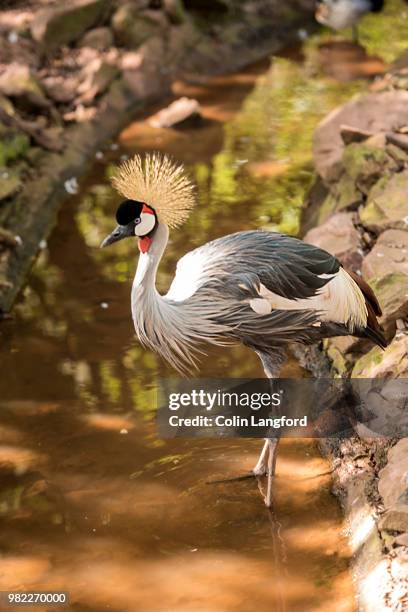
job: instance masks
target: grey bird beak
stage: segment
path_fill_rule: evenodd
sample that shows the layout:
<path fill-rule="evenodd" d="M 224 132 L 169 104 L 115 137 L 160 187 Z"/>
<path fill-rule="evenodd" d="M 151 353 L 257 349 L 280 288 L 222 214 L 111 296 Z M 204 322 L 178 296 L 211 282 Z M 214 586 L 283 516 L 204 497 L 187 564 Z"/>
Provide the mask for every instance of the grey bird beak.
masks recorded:
<path fill-rule="evenodd" d="M 129 223 L 127 226 L 118 225 L 113 232 L 104 239 L 100 246 L 101 249 L 123 239 L 127 237 L 134 236 L 134 223 Z"/>

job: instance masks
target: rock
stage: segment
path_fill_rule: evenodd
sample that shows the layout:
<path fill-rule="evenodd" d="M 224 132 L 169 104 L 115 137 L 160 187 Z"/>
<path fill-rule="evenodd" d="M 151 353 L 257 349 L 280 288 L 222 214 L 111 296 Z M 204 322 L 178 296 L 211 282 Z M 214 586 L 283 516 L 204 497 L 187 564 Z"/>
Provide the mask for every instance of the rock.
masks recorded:
<path fill-rule="evenodd" d="M 337 257 L 344 266 L 356 271 L 360 269 L 363 257 L 361 238 L 353 223 L 353 213 L 338 213 L 333 216 L 323 224 L 311 230 L 305 235 L 304 240 L 321 248 L 326 250 L 333 255 Z"/>
<path fill-rule="evenodd" d="M 8 162 L 13 161 L 24 155 L 28 150 L 30 141 L 26 134 L 20 133 L 9 133 L 5 132 L 0 139 L 0 168 L 7 165 Z"/>
<path fill-rule="evenodd" d="M 6 69 L 0 76 L 0 93 L 15 100 L 17 105 L 31 106 L 39 108 L 50 108 L 50 103 L 47 99 L 39 82 L 34 76 L 27 65 L 12 63 Z"/>
<path fill-rule="evenodd" d="M 365 378 L 386 377 L 401 378 L 408 377 L 408 336 L 402 335 L 395 338 L 391 344 L 383 351 L 380 347 L 376 347 L 357 361 L 353 369 L 351 378 Z"/>
<path fill-rule="evenodd" d="M 121 61 L 121 66 L 122 70 L 138 70 L 141 66 L 143 62 L 143 54 L 139 51 L 135 52 L 127 52 L 122 54 Z"/>
<path fill-rule="evenodd" d="M 387 230 L 380 235 L 374 247 L 368 255 L 363 259 L 362 270 L 363 277 L 370 279 L 383 277 L 390 273 L 399 272 L 408 276 L 408 232 L 401 230 Z"/>
<path fill-rule="evenodd" d="M 372 349 L 372 344 L 367 340 L 350 336 L 339 336 L 325 340 L 325 348 L 329 358 L 332 363 L 332 367 L 338 374 L 343 375 L 351 371 L 355 362 L 364 352 L 364 347 L 368 345 L 368 350 Z"/>
<path fill-rule="evenodd" d="M 404 532 L 408 531 L 408 505 L 404 504 L 395 504 L 394 506 L 388 509 L 379 521 L 378 526 L 380 530 Z"/>
<path fill-rule="evenodd" d="M 4 111 L 7 115 L 12 116 L 15 114 L 15 110 L 13 105 L 11 101 L 6 97 L 0 94 L 0 109 Z M 1 132 L 0 135 L 1 137 Z"/>
<path fill-rule="evenodd" d="M 408 135 L 406 134 L 396 134 L 392 132 L 387 132 L 386 137 L 387 142 L 392 144 L 396 146 L 400 149 L 405 152 L 408 152 Z"/>
<path fill-rule="evenodd" d="M 348 210 L 356 210 L 359 205 L 363 203 L 363 198 L 362 194 L 357 188 L 353 179 L 351 179 L 345 172 L 338 182 L 332 185 L 330 191 L 321 206 L 318 215 L 318 220 L 321 224 L 328 219 L 333 213 Z"/>
<path fill-rule="evenodd" d="M 72 101 L 77 94 L 77 90 L 79 85 L 79 81 L 78 77 L 57 75 L 58 76 L 50 76 L 43 79 L 42 84 L 48 96 L 56 102 L 61 103 L 68 103 Z"/>
<path fill-rule="evenodd" d="M 397 546 L 404 546 L 408 548 L 408 533 L 403 533 L 396 537 L 394 541 Z"/>
<path fill-rule="evenodd" d="M 352 143 L 363 142 L 373 135 L 373 133 L 368 131 L 359 129 L 348 125 L 340 125 L 340 134 L 343 141 L 346 146 Z"/>
<path fill-rule="evenodd" d="M 108 6 L 107 0 L 74 0 L 61 6 L 43 10 L 34 19 L 31 23 L 31 33 L 34 40 L 41 44 L 48 51 L 56 49 L 65 44 L 75 41 L 80 38 L 83 33 L 101 20 Z"/>
<path fill-rule="evenodd" d="M 9 170 L 0 170 L 0 201 L 13 196 L 21 189 L 22 182 L 18 174 Z"/>
<path fill-rule="evenodd" d="M 358 190 L 367 195 L 372 186 L 385 174 L 387 169 L 391 170 L 396 169 L 394 161 L 387 155 L 385 149 L 373 146 L 368 141 L 365 143 L 353 143 L 346 147 L 342 159 L 342 165 L 347 175 Z"/>
<path fill-rule="evenodd" d="M 77 90 L 80 95 L 77 100 L 81 103 L 87 104 L 93 101 L 95 97 L 103 93 L 109 86 L 119 73 L 119 71 L 117 67 L 106 62 L 101 58 L 97 58 L 91 62 L 84 69 L 85 78 L 80 85 Z"/>
<path fill-rule="evenodd" d="M 163 57 L 166 51 L 164 42 L 161 36 L 151 38 L 139 48 L 141 59 L 141 64 L 139 69 L 135 70 L 123 70 L 123 79 L 127 88 L 136 99 L 141 99 L 153 101 L 158 99 L 159 94 L 162 98 L 163 93 L 167 89 L 170 93 L 171 81 L 171 74 L 167 71 L 162 73 L 158 68 L 156 58 Z"/>
<path fill-rule="evenodd" d="M 360 214 L 360 218 L 363 225 L 377 233 L 388 228 L 399 228 L 403 229 L 408 227 L 408 199 L 407 195 L 408 185 L 408 169 L 390 177 L 386 176 L 382 177 L 372 188 L 368 194 L 367 199 L 367 203 Z"/>
<path fill-rule="evenodd" d="M 166 108 L 160 111 L 148 120 L 149 124 L 154 128 L 185 127 L 195 125 L 201 118 L 201 113 L 200 106 L 197 100 L 184 97 L 182 97 L 172 103 Z"/>
<path fill-rule="evenodd" d="M 119 7 L 112 17 L 111 23 L 115 38 L 118 44 L 131 48 L 137 48 L 141 45 L 148 39 L 156 35 L 160 29 L 160 25 L 153 17 L 152 12 L 145 11 L 141 13 L 132 3 L 128 3 Z"/>
<path fill-rule="evenodd" d="M 17 247 L 21 244 L 21 237 L 20 239 L 11 232 L 1 227 L 0 228 L 0 247 L 2 248 L 13 249 Z"/>
<path fill-rule="evenodd" d="M 112 46 L 113 44 L 113 36 L 110 29 L 107 27 L 100 27 L 91 30 L 84 35 L 80 42 L 80 46 L 88 47 L 102 51 Z"/>
<path fill-rule="evenodd" d="M 318 126 L 314 133 L 313 146 L 313 152 L 315 167 L 324 180 L 331 182 L 338 178 L 341 167 L 341 161 L 344 149 L 344 144 L 340 132 L 341 126 L 345 124 L 364 131 L 376 133 L 390 131 L 399 126 L 406 123 L 406 119 L 408 100 L 408 92 L 401 90 L 367 94 L 358 97 L 331 112 Z"/>
<path fill-rule="evenodd" d="M 381 322 L 386 332 L 391 333 L 395 328 L 395 323 L 397 319 L 405 319 L 408 314 L 408 275 L 398 272 L 391 272 L 379 278 L 371 279 L 370 284 L 375 293 L 384 313 Z"/>
<path fill-rule="evenodd" d="M 386 509 L 396 504 L 404 504 L 408 507 L 408 438 L 405 438 L 400 441 L 388 451 L 388 460 L 387 464 L 379 473 L 378 490 L 383 499 Z"/>
<path fill-rule="evenodd" d="M 177 24 L 183 23 L 185 21 L 186 17 L 185 9 L 182 0 L 163 0 L 163 7 L 165 12 L 169 17 L 172 23 Z"/>

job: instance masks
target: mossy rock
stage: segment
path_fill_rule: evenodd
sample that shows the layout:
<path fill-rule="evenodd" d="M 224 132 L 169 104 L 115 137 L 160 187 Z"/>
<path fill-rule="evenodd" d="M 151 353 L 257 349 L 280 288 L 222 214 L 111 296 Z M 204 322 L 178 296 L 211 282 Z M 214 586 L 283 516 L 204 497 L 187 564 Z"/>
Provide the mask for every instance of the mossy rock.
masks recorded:
<path fill-rule="evenodd" d="M 12 161 L 21 157 L 28 151 L 30 143 L 29 138 L 24 134 L 16 134 L 9 137 L 3 137 L 0 143 L 0 168 L 6 166 L 8 162 Z"/>
<path fill-rule="evenodd" d="M 376 347 L 357 361 L 353 369 L 351 376 L 353 378 L 369 378 L 390 377 L 395 378 L 408 376 L 408 335 L 403 335 L 395 339 L 384 351 L 380 348 Z"/>
<path fill-rule="evenodd" d="M 155 21 L 145 14 L 140 12 L 135 6 L 130 3 L 119 7 L 112 18 L 112 27 L 117 43 L 129 48 L 135 49 L 142 45 L 147 40 L 156 34 L 160 29 L 159 23 Z"/>
<path fill-rule="evenodd" d="M 404 229 L 408 228 L 408 169 L 387 178 L 387 176 L 380 178 L 370 191 L 367 198 L 367 203 L 360 215 L 361 222 L 374 231 L 380 231 L 387 228 Z"/>
<path fill-rule="evenodd" d="M 382 277 L 370 280 L 370 284 L 376 295 L 387 319 L 394 319 L 408 315 L 408 276 L 401 272 L 392 272 Z"/>
<path fill-rule="evenodd" d="M 12 62 L 0 76 L 0 93 L 15 100 L 21 100 L 33 106 L 41 108 L 48 108 L 50 104 L 43 90 L 41 85 L 28 66 Z M 9 114 L 14 114 L 14 109 L 9 107 L 3 102 L 2 107 Z"/>
<path fill-rule="evenodd" d="M 8 170 L 4 168 L 0 170 L 0 201 L 8 198 L 13 196 L 20 190 L 22 186 L 22 182 L 20 177 L 18 173 L 13 171 Z"/>
<path fill-rule="evenodd" d="M 361 191 L 366 194 L 382 175 L 387 168 L 392 168 L 395 164 L 383 148 L 370 146 L 364 143 L 353 143 L 345 148 L 342 161 L 346 173 L 356 187 Z"/>
<path fill-rule="evenodd" d="M 186 19 L 186 13 L 184 5 L 182 0 L 163 0 L 163 7 L 171 22 L 175 24 L 179 24 L 183 23 Z"/>
<path fill-rule="evenodd" d="M 332 186 L 331 190 L 322 204 L 319 211 L 319 224 L 325 222 L 332 214 L 349 210 L 355 210 L 359 204 L 363 202 L 363 197 L 361 193 L 357 188 L 353 179 L 352 179 L 346 174 L 343 175 L 337 184 Z"/>
<path fill-rule="evenodd" d="M 101 20 L 108 6 L 108 0 L 75 0 L 60 7 L 47 9 L 43 11 L 35 18 L 31 24 L 31 33 L 33 38 L 38 42 L 47 50 L 53 50 L 58 48 L 62 45 L 72 42 L 80 38 L 83 33 Z"/>

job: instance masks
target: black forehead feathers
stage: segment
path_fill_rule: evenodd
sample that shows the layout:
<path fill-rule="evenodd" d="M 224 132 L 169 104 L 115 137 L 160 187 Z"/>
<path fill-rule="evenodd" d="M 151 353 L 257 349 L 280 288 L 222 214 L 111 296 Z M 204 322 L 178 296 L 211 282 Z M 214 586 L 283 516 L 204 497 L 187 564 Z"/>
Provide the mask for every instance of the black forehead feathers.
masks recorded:
<path fill-rule="evenodd" d="M 137 218 L 140 217 L 143 206 L 142 202 L 131 200 L 124 200 L 119 206 L 116 213 L 116 220 L 119 225 L 126 225 L 133 221 Z"/>

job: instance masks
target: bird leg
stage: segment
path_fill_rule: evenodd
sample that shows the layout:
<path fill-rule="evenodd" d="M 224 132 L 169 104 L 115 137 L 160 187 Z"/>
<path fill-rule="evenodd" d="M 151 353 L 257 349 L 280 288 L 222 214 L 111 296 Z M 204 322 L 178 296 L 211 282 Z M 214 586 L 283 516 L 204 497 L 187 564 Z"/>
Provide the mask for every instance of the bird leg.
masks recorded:
<path fill-rule="evenodd" d="M 275 438 L 275 439 L 268 439 L 269 450 L 268 463 L 267 486 L 267 491 L 265 499 L 264 498 L 265 504 L 269 509 L 272 505 L 272 486 L 273 480 L 275 473 L 276 462 L 277 450 L 279 439 Z"/>
<path fill-rule="evenodd" d="M 275 473 L 277 450 L 279 438 L 266 438 L 259 459 L 253 470 L 254 475 L 259 478 L 261 476 L 267 475 L 267 490 L 264 496 L 265 505 L 269 508 L 272 506 L 272 486 Z M 286 358 L 286 354 L 284 349 L 275 347 L 272 352 L 267 352 L 255 349 L 256 352 L 262 363 L 266 377 L 270 380 L 271 393 L 273 390 L 273 383 L 274 379 L 278 378 L 280 373 L 281 368 Z"/>
<path fill-rule="evenodd" d="M 275 438 L 271 439 L 266 439 L 257 463 L 253 470 L 254 475 L 258 478 L 267 474 L 267 490 L 264 496 L 265 505 L 268 507 L 272 507 L 272 486 L 276 463 L 277 450 L 279 439 Z"/>
<path fill-rule="evenodd" d="M 264 445 L 256 465 L 252 470 L 255 476 L 258 477 L 264 476 L 268 470 L 268 460 L 269 440 L 265 439 Z"/>
<path fill-rule="evenodd" d="M 359 39 L 358 26 L 357 24 L 353 24 L 352 29 L 352 42 L 356 44 L 359 44 Z"/>

